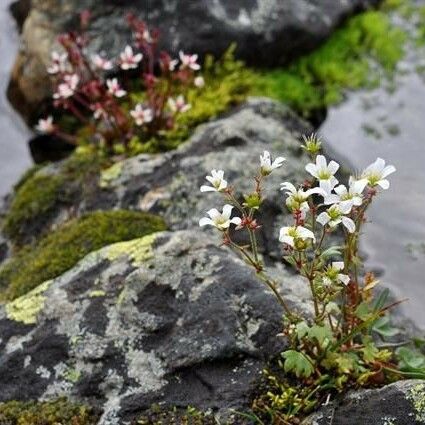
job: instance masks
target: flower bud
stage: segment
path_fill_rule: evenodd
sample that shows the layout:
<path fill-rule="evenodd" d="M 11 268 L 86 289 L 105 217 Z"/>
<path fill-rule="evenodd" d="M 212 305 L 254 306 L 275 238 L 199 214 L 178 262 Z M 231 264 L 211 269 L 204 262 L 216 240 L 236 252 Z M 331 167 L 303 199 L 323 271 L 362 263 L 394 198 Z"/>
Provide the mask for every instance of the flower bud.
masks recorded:
<path fill-rule="evenodd" d="M 248 208 L 255 209 L 259 209 L 259 208 L 261 205 L 262 201 L 260 196 L 257 192 L 253 192 L 253 193 L 246 195 L 244 195 L 245 203 L 244 201 L 244 206 Z"/>

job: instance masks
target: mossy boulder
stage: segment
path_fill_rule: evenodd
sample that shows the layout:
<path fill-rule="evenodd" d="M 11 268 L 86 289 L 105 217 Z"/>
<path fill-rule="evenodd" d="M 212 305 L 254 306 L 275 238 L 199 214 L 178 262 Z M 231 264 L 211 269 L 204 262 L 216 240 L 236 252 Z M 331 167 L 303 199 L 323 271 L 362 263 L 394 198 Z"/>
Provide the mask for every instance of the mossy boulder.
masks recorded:
<path fill-rule="evenodd" d="M 86 214 L 65 224 L 43 238 L 34 246 L 28 246 L 21 249 L 11 258 L 0 267 L 0 299 L 12 300 L 22 295 L 46 281 L 58 276 L 72 267 L 87 254 L 111 243 L 129 240 L 159 231 L 165 230 L 166 226 L 164 221 L 159 217 L 146 213 L 134 211 L 118 210 L 114 211 L 100 211 Z"/>
<path fill-rule="evenodd" d="M 99 424 L 108 425 L 139 418 L 155 404 L 161 403 L 165 410 L 193 406 L 204 411 L 210 408 L 221 418 L 228 417 L 231 408 L 240 409 L 249 406 L 249 399 L 268 357 L 280 351 L 285 344 L 276 337 L 281 325 L 281 310 L 273 297 L 255 277 L 252 270 L 226 248 L 220 248 L 218 239 L 194 231 L 156 233 L 137 239 L 110 245 L 90 254 L 63 275 L 42 284 L 26 295 L 0 307 L 0 402 L 32 400 L 45 400 L 68 397 L 78 403 L 91 405 L 103 412 Z M 286 270 L 281 270 L 291 304 L 301 299 L 298 291 L 302 285 L 298 278 Z"/>
<path fill-rule="evenodd" d="M 17 246 L 35 242 L 72 217 L 78 217 L 94 210 L 126 209 L 143 211 L 161 215 L 173 230 L 197 226 L 199 220 L 211 206 L 211 198 L 199 193 L 199 188 L 205 181 L 205 176 L 215 168 L 225 168 L 230 181 L 239 189 L 238 197 L 251 190 L 252 177 L 258 171 L 259 155 L 265 150 L 270 150 L 274 155 L 283 154 L 288 160 L 283 168 L 270 176 L 264 217 L 271 221 L 282 221 L 285 214 L 279 184 L 285 180 L 300 182 L 304 180 L 303 167 L 310 160 L 301 148 L 301 136 L 312 132 L 311 126 L 286 107 L 278 102 L 263 98 L 253 98 L 222 117 L 200 126 L 188 140 L 176 149 L 165 153 L 151 154 L 141 154 L 125 160 L 119 160 L 113 165 L 103 162 L 78 159 L 81 155 L 41 169 L 26 180 L 18 189 L 6 214 L 5 223 L 6 235 Z M 38 196 L 25 188 L 34 186 L 33 180 L 48 175 L 54 179 L 58 176 L 66 176 L 61 190 L 68 195 L 56 197 L 48 210 L 28 209 L 32 202 L 25 195 Z M 266 227 L 262 231 L 266 251 L 279 255 L 277 239 L 278 230 Z M 15 206 L 21 204 L 26 211 L 25 220 L 19 218 L 25 214 Z"/>

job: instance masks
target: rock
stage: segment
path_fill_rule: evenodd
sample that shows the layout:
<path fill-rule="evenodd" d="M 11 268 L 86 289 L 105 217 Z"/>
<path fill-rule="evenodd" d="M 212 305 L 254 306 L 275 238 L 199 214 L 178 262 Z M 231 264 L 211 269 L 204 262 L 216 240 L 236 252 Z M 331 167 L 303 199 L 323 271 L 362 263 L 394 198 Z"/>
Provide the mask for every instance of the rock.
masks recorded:
<path fill-rule="evenodd" d="M 203 55 L 210 52 L 219 57 L 232 42 L 237 42 L 237 56 L 256 66 L 279 65 L 316 47 L 328 37 L 344 18 L 361 9 L 377 4 L 380 0 L 346 0 L 342 1 L 326 0 L 261 0 L 205 1 L 149 0 L 121 1 L 71 0 L 64 2 L 53 0 L 33 0 L 31 8 L 23 26 L 21 47 L 13 71 L 8 93 L 13 105 L 31 122 L 40 111 L 39 106 L 50 94 L 46 68 L 58 34 L 77 25 L 79 11 L 89 9 L 93 15 L 91 33 L 93 50 L 106 50 L 110 56 L 116 56 L 130 38 L 129 33 L 123 18 L 131 10 L 154 27 L 159 27 L 162 33 L 162 47 L 175 54 L 181 49 Z M 14 8 L 26 11 L 26 0 L 20 0 Z"/>
<path fill-rule="evenodd" d="M 407 380 L 397 382 L 379 389 L 357 391 L 345 397 L 341 403 L 337 405 L 330 404 L 329 406 L 323 407 L 316 413 L 303 422 L 303 425 L 358 425 L 362 424 L 375 425 L 417 425 L 425 423 L 425 381 L 419 380 Z"/>
<path fill-rule="evenodd" d="M 97 182 L 91 174 L 88 183 L 76 185 L 75 192 L 67 194 L 67 202 L 60 202 L 47 214 L 36 214 L 33 219 L 26 218 L 19 230 L 25 239 L 48 232 L 50 226 L 56 226 L 69 217 L 74 217 L 93 210 L 118 208 L 142 210 L 161 214 L 172 230 L 185 229 L 198 225 L 198 221 L 212 207 L 219 207 L 224 203 L 218 194 L 201 194 L 199 187 L 206 182 L 205 177 L 214 168 L 225 169 L 227 180 L 239 190 L 239 195 L 253 189 L 253 177 L 258 171 L 260 154 L 266 149 L 276 155 L 284 155 L 287 159 L 285 165 L 268 178 L 265 192 L 267 199 L 262 218 L 277 227 L 263 226 L 261 244 L 269 255 L 281 256 L 277 244 L 278 228 L 288 217 L 279 183 L 288 180 L 301 183 L 305 178 L 304 166 L 309 159 L 302 151 L 300 141 L 301 135 L 311 133 L 311 127 L 282 104 L 266 99 L 253 99 L 223 118 L 199 127 L 190 139 L 175 150 L 163 154 L 153 155 L 144 154 L 122 161 L 103 171 Z M 58 176 L 67 163 L 59 163 L 48 166 L 40 171 L 44 175 Z M 69 192 L 71 184 L 66 186 Z"/>
<path fill-rule="evenodd" d="M 251 269 L 226 248 L 217 247 L 217 240 L 196 231 L 158 233 L 128 242 L 114 244 L 91 254 L 62 276 L 44 283 L 28 294 L 0 308 L 0 402 L 11 400 L 48 399 L 65 396 L 79 403 L 87 403 L 104 412 L 100 424 L 111 425 L 134 419 L 155 402 L 167 407 L 194 405 L 201 409 L 212 409 L 223 416 L 231 408 L 246 408 L 255 383 L 268 358 L 284 349 L 284 343 L 276 337 L 281 325 L 281 309 L 272 296 L 255 277 Z M 279 272 L 285 281 L 285 291 L 299 299 L 300 278 L 283 269 Z"/>
<path fill-rule="evenodd" d="M 49 161 L 58 161 L 67 157 L 75 150 L 75 146 L 67 142 L 60 138 L 49 135 L 44 134 L 42 135 L 38 135 L 32 138 L 29 142 L 29 147 L 32 158 L 35 164 L 41 164 L 45 163 Z"/>

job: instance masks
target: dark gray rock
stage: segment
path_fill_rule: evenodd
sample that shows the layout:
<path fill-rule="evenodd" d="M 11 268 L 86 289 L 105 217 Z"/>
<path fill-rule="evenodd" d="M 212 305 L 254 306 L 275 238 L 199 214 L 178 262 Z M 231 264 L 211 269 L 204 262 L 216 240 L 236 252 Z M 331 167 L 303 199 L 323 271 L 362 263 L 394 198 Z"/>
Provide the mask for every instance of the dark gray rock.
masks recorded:
<path fill-rule="evenodd" d="M 340 404 L 323 407 L 316 413 L 302 423 L 305 425 L 417 425 L 425 423 L 425 381 L 419 380 L 408 380 L 397 382 L 379 389 L 371 390 L 361 390 L 346 396 Z"/>
<path fill-rule="evenodd" d="M 0 401 L 36 399 L 40 400 L 64 396 L 96 406 L 104 412 L 100 424 L 121 424 L 125 420 L 134 418 L 154 403 L 160 403 L 166 407 L 194 405 L 202 409 L 212 409 L 222 415 L 231 408 L 244 408 L 268 358 L 284 348 L 283 342 L 276 337 L 281 325 L 281 309 L 273 297 L 255 277 L 251 269 L 226 249 L 216 247 L 217 240 L 192 230 L 170 233 L 159 233 L 133 241 L 115 244 L 91 254 L 62 276 L 44 283 L 28 294 L 0 308 Z M 289 299 L 301 299 L 297 294 L 301 281 L 286 270 L 280 270 Z"/>
<path fill-rule="evenodd" d="M 233 41 L 237 43 L 237 55 L 253 65 L 266 66 L 281 64 L 316 47 L 327 38 L 345 17 L 367 7 L 377 4 L 379 0 L 249 0 L 216 1 L 206 0 L 189 1 L 167 0 L 100 1 L 96 0 L 70 0 L 65 2 L 56 0 L 33 0 L 31 8 L 23 26 L 21 48 L 13 71 L 9 94 L 13 104 L 28 119 L 38 112 L 39 103 L 51 94 L 45 69 L 57 35 L 65 30 L 75 27 L 78 21 L 77 13 L 88 8 L 93 14 L 91 33 L 93 50 L 104 50 L 115 56 L 130 38 L 123 16 L 131 10 L 154 27 L 160 28 L 163 42 L 162 47 L 175 54 L 181 49 L 202 55 L 212 53 L 217 56 L 221 55 Z M 26 0 L 20 0 L 22 10 L 26 12 Z"/>

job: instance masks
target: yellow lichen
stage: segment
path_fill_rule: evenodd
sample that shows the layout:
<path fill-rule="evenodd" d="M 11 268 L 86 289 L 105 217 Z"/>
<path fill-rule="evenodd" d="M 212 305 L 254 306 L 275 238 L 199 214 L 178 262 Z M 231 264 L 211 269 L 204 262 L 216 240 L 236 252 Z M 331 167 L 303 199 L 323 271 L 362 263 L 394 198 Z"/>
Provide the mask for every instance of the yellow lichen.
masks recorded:
<path fill-rule="evenodd" d="M 90 298 L 102 297 L 106 295 L 106 292 L 102 290 L 94 290 L 90 292 L 89 295 Z"/>
<path fill-rule="evenodd" d="M 36 324 L 38 314 L 42 309 L 44 307 L 45 299 L 44 293 L 49 287 L 53 280 L 48 280 L 26 294 L 9 303 L 5 306 L 7 317 L 11 320 L 17 321 L 26 324 Z"/>
<path fill-rule="evenodd" d="M 146 261 L 152 258 L 153 256 L 152 246 L 157 236 L 155 233 L 141 238 L 130 241 L 117 243 L 110 246 L 106 249 L 106 258 L 112 261 L 118 258 L 125 256 L 130 258 L 133 266 L 140 266 Z"/>
<path fill-rule="evenodd" d="M 123 162 L 119 162 L 102 171 L 100 177 L 99 186 L 102 188 L 108 188 L 112 182 L 118 178 L 121 174 L 123 166 Z"/>
<path fill-rule="evenodd" d="M 407 399 L 412 403 L 416 413 L 416 420 L 420 423 L 425 423 L 425 384 L 421 384 L 423 383 L 417 385 L 410 389 L 407 395 Z"/>

